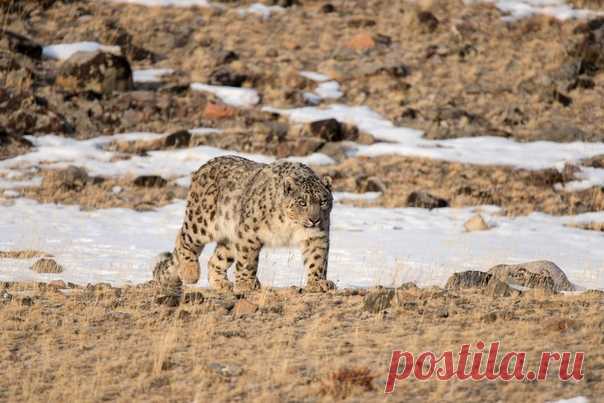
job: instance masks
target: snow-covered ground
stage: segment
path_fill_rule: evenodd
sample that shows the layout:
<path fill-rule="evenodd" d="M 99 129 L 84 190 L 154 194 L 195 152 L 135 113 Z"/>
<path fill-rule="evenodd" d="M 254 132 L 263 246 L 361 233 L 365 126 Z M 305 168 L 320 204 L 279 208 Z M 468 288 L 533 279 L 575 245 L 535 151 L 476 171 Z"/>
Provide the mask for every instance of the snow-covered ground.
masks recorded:
<path fill-rule="evenodd" d="M 599 233 L 566 227 L 565 223 L 604 219 L 604 213 L 558 218 L 536 213 L 529 216 L 512 219 L 496 215 L 497 207 L 482 208 L 482 213 L 494 228 L 487 231 L 466 233 L 462 224 L 476 212 L 474 208 L 429 210 L 410 208 L 403 209 L 357 208 L 337 204 L 333 210 L 332 245 L 330 252 L 329 277 L 341 287 L 350 286 L 396 285 L 406 281 L 414 281 L 422 285 L 443 284 L 452 272 L 470 269 L 487 269 L 494 264 L 522 262 L 539 259 L 553 260 L 563 268 L 571 281 L 582 287 L 604 288 L 604 250 L 601 246 L 604 237 Z M 0 250 L 38 249 L 51 254 L 66 268 L 62 274 L 38 274 L 28 269 L 34 260 L 0 259 L 0 280 L 47 280 L 59 278 L 82 284 L 101 281 L 115 284 L 138 283 L 151 279 L 152 261 L 157 254 L 171 249 L 184 213 L 184 200 L 150 212 L 138 212 L 128 209 L 107 209 L 81 212 L 78 207 L 39 204 L 31 200 L 17 199 L 13 205 L 0 207 Z M 302 285 L 305 279 L 299 250 L 293 249 L 265 249 L 261 255 L 259 278 L 265 285 L 278 286 Z M 205 271 L 199 286 L 207 286 L 205 266 L 214 246 L 206 248 L 200 261 Z"/>
<path fill-rule="evenodd" d="M 372 134 L 376 139 L 384 141 L 369 145 L 358 145 L 348 151 L 349 156 L 373 156 L 389 154 L 424 157 L 443 160 L 485 165 L 507 165 L 526 169 L 563 168 L 565 163 L 576 163 L 580 160 L 604 153 L 604 143 L 589 143 L 585 142 L 559 143 L 548 141 L 541 141 L 522 143 L 506 138 L 487 136 L 441 140 L 431 140 L 424 138 L 421 131 L 403 127 L 398 127 L 366 106 L 349 106 L 341 104 L 334 104 L 326 107 L 305 107 L 293 109 L 280 109 L 265 107 L 264 110 L 287 115 L 293 122 L 310 122 L 325 119 L 333 118 L 339 121 L 356 125 L 360 130 Z M 583 189 L 591 186 L 604 184 L 604 169 L 590 168 L 581 168 L 579 174 L 580 180 L 567 184 L 573 190 Z"/>
<path fill-rule="evenodd" d="M 74 165 L 86 168 L 91 175 L 118 176 L 158 175 L 171 179 L 180 179 L 186 182 L 192 172 L 211 159 L 223 155 L 239 155 L 259 162 L 268 163 L 274 161 L 274 157 L 255 154 L 247 154 L 205 146 L 172 150 L 149 151 L 146 156 L 132 155 L 127 159 L 116 158 L 118 153 L 104 149 L 109 142 L 116 141 L 152 140 L 164 137 L 160 134 L 150 133 L 127 133 L 111 136 L 102 136 L 87 140 L 79 140 L 53 135 L 35 137 L 26 136 L 36 146 L 32 152 L 11 159 L 0 161 L 0 178 L 0 188 L 13 188 L 21 186 L 35 186 L 38 182 L 24 182 L 19 180 L 20 172 L 42 166 L 51 169 L 59 169 Z M 323 154 L 316 153 L 303 157 L 289 157 L 290 160 L 316 165 L 334 163 L 331 158 Z M 196 128 L 191 130 L 192 133 L 201 134 L 218 131 L 214 129 Z"/>
<path fill-rule="evenodd" d="M 539 14 L 553 17 L 561 20 L 585 18 L 599 14 L 593 11 L 584 9 L 575 9 L 565 0 L 464 0 L 468 4 L 482 2 L 494 3 L 498 9 L 507 14 L 503 19 L 507 21 L 513 21 Z"/>
<path fill-rule="evenodd" d="M 566 271 L 571 281 L 583 287 L 604 288 L 604 252 L 601 233 L 564 226 L 573 222 L 604 221 L 604 212 L 568 217 L 554 217 L 538 213 L 514 219 L 498 216 L 494 207 L 483 207 L 483 213 L 494 227 L 488 231 L 465 233 L 462 225 L 475 211 L 469 208 L 432 210 L 412 209 L 354 208 L 337 204 L 334 214 L 329 276 L 341 286 L 366 286 L 414 281 L 420 284 L 443 284 L 452 272 L 468 269 L 486 269 L 495 264 L 545 259 L 554 261 Z M 66 269 L 61 278 L 80 283 L 103 281 L 119 284 L 145 281 L 151 277 L 151 261 L 161 251 L 170 250 L 184 210 L 184 201 L 150 212 L 137 212 L 126 209 L 113 209 L 82 212 L 76 207 L 37 204 L 33 201 L 18 199 L 0 208 L 0 217 L 7 217 L 0 225 L 0 250 L 37 249 L 53 254 Z M 520 143 L 507 139 L 492 137 L 480 137 L 433 141 L 422 138 L 422 133 L 413 129 L 397 127 L 367 107 L 334 104 L 324 108 L 310 107 L 288 110 L 264 109 L 288 115 L 295 123 L 331 118 L 350 123 L 386 142 L 372 145 L 358 145 L 350 151 L 351 155 L 402 154 L 479 164 L 502 164 L 531 169 L 556 167 L 604 152 L 603 143 L 562 143 L 546 142 Z M 128 133 L 82 141 L 50 135 L 29 138 L 35 145 L 33 152 L 0 162 L 3 189 L 11 189 L 21 173 L 43 165 L 49 168 L 62 168 L 72 164 L 84 167 L 93 175 L 116 176 L 157 174 L 185 185 L 189 183 L 189 174 L 211 158 L 234 152 L 205 146 L 184 149 L 153 151 L 144 156 L 133 155 L 128 159 L 116 159 L 117 153 L 104 149 L 108 142 L 157 139 L 162 135 L 151 133 Z M 299 253 L 294 250 L 266 250 L 262 256 L 260 278 L 265 284 L 274 286 L 301 285 L 304 279 Z M 250 107 L 257 102 L 257 93 L 251 89 L 196 85 L 197 89 L 213 92 L 230 104 Z M 0 263 L 0 279 L 45 279 L 53 276 L 36 274 L 27 269 L 32 261 L 2 259 Z M 594 168 L 581 172 L 587 180 L 573 184 L 575 188 L 602 182 L 604 170 Z M 321 153 L 295 159 L 313 164 L 334 162 Z M 301 73 L 321 83 L 330 83 L 327 77 L 311 72 Z M 239 154 L 260 162 L 274 161 L 270 156 Z M 191 131 L 200 135 L 218 130 L 199 128 Z M 207 261 L 210 248 L 202 256 L 202 265 Z M 336 199 L 352 196 L 336 194 Z M 377 197 L 373 194 L 352 197 Z"/>

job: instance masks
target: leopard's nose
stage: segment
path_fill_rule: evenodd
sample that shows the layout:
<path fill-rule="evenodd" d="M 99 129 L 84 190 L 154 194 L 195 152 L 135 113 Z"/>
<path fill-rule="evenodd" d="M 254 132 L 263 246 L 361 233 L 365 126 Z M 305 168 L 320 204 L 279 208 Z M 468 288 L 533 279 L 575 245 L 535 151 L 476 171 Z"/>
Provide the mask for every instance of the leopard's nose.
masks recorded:
<path fill-rule="evenodd" d="M 318 226 L 321 220 L 320 218 L 314 219 L 314 221 L 311 217 L 309 220 L 313 227 L 314 226 Z"/>

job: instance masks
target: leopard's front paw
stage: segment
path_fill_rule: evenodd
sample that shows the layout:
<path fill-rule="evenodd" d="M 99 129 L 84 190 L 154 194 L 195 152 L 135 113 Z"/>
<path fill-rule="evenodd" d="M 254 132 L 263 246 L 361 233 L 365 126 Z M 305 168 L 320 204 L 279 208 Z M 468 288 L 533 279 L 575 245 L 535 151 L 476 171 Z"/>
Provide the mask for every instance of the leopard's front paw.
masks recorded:
<path fill-rule="evenodd" d="M 200 274 L 200 268 L 198 262 L 185 262 L 180 263 L 178 274 L 183 283 L 188 284 L 194 284 L 198 282 Z"/>
<path fill-rule="evenodd" d="M 336 289 L 335 282 L 325 279 L 315 280 L 308 283 L 305 288 L 306 292 L 316 293 L 321 292 L 327 292 Z"/>
<path fill-rule="evenodd" d="M 214 278 L 210 277 L 209 280 L 210 287 L 218 291 L 223 292 L 232 292 L 233 290 L 233 283 L 227 279 L 222 277 Z"/>
<path fill-rule="evenodd" d="M 257 278 L 253 278 L 255 279 L 247 280 L 240 280 L 236 281 L 235 286 L 233 292 L 238 293 L 247 292 L 257 290 L 261 288 L 261 284 Z"/>

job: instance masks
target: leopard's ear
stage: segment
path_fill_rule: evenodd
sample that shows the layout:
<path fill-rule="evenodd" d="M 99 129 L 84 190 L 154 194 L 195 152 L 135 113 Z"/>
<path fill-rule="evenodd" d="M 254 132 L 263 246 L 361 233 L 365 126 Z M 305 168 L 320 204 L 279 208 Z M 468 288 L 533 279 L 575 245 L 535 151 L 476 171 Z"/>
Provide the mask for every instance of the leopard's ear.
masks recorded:
<path fill-rule="evenodd" d="M 284 193 L 285 195 L 289 195 L 293 193 L 295 183 L 293 178 L 291 177 L 286 177 L 284 180 Z"/>
<path fill-rule="evenodd" d="M 332 189 L 332 179 L 331 177 L 326 175 L 322 177 L 322 182 L 327 189 L 331 191 Z"/>

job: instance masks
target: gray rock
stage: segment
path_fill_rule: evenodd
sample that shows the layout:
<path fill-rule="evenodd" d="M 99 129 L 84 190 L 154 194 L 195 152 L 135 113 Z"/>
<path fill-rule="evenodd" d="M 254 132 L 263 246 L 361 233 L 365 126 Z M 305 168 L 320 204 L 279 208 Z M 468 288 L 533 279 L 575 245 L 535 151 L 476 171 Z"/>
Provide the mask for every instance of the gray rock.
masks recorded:
<path fill-rule="evenodd" d="M 327 119 L 313 122 L 309 125 L 311 134 L 316 137 L 318 137 L 330 142 L 339 141 L 343 140 L 344 134 L 341 124 L 335 119 Z"/>
<path fill-rule="evenodd" d="M 448 207 L 449 203 L 447 200 L 434 196 L 429 193 L 421 191 L 414 191 L 408 196 L 407 201 L 407 207 L 414 207 L 431 209 Z"/>
<path fill-rule="evenodd" d="M 363 301 L 364 309 L 372 313 L 378 313 L 390 307 L 393 299 L 395 295 L 395 289 L 378 289 L 373 291 L 372 291 L 365 296 Z"/>
<path fill-rule="evenodd" d="M 500 280 L 508 283 L 514 285 L 531 288 L 541 288 L 554 291 L 574 291 L 575 287 L 568 279 L 564 272 L 555 263 L 548 261 L 534 261 L 525 263 L 513 265 L 505 265 L 505 264 L 494 266 L 487 271 L 496 277 Z"/>
<path fill-rule="evenodd" d="M 42 258 L 35 262 L 30 269 L 38 273 L 59 273 L 63 272 L 63 267 L 57 263 L 54 259 L 46 258 Z"/>
<path fill-rule="evenodd" d="M 505 297 L 515 295 L 520 295 L 519 291 L 514 289 L 504 282 L 500 280 L 493 275 L 492 274 L 480 271 L 466 271 L 462 272 L 456 273 L 450 276 L 444 288 L 450 290 L 475 289 L 482 289 L 483 294 L 495 297 Z"/>
<path fill-rule="evenodd" d="M 450 276 L 445 286 L 446 289 L 451 289 L 455 290 L 473 288 L 486 288 L 488 284 L 492 277 L 492 275 L 488 273 L 480 271 L 466 271 L 455 273 L 451 276 Z"/>
<path fill-rule="evenodd" d="M 167 180 L 157 175 L 142 175 L 135 178 L 134 183 L 136 186 L 149 188 L 154 187 L 163 187 L 167 184 Z"/>
<path fill-rule="evenodd" d="M 56 79 L 56 84 L 60 86 L 66 91 L 75 93 L 86 92 L 91 92 L 97 94 L 109 94 L 116 91 L 126 91 L 133 88 L 132 70 L 128 61 L 125 56 L 101 51 L 94 52 L 78 52 L 73 55 L 62 64 Z"/>
<path fill-rule="evenodd" d="M 208 364 L 208 368 L 214 371 L 218 374 L 225 377 L 229 377 L 238 376 L 243 373 L 243 369 L 237 365 L 217 363 L 216 362 Z"/>

